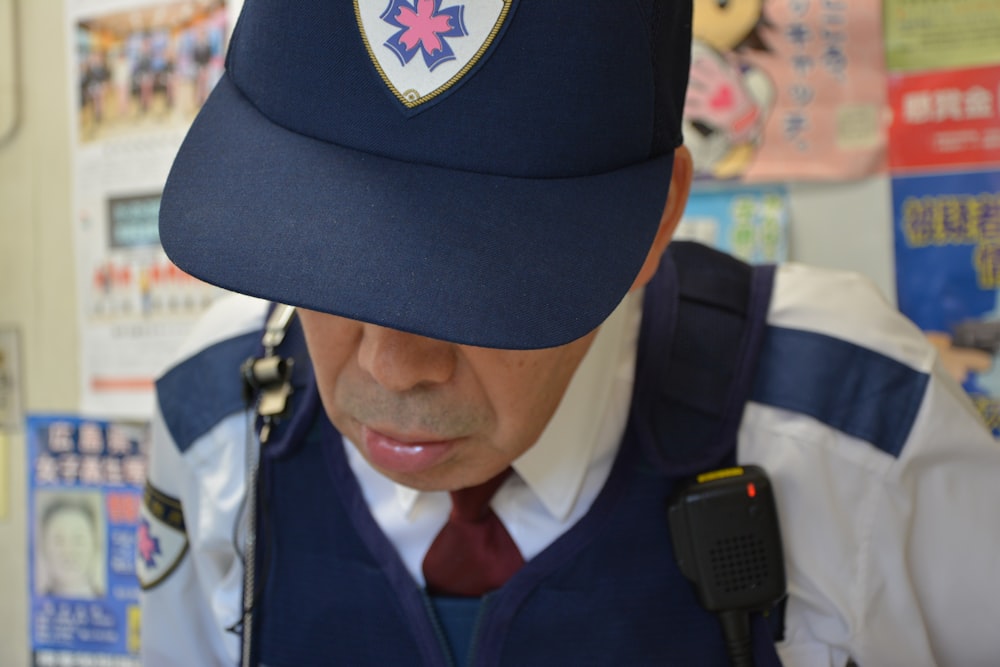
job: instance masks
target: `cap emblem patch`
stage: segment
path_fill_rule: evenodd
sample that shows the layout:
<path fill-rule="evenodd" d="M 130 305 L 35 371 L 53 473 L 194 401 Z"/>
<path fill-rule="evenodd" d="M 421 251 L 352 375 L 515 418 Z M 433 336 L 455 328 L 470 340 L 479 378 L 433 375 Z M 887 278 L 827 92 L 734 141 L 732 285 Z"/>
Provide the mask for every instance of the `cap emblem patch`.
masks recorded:
<path fill-rule="evenodd" d="M 406 109 L 414 110 L 459 84 L 482 59 L 499 35 L 510 14 L 514 0 L 388 0 L 388 7 L 385 0 L 354 0 L 356 18 L 370 58 L 384 83 Z"/>

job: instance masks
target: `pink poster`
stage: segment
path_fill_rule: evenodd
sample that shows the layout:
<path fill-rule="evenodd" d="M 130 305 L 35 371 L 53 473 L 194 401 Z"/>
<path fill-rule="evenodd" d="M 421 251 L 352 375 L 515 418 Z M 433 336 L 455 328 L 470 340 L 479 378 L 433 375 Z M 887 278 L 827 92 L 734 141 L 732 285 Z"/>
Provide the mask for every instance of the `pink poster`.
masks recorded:
<path fill-rule="evenodd" d="M 753 182 L 796 180 L 841 180 L 865 177 L 885 169 L 888 120 L 881 14 L 881 3 L 838 0 L 695 0 L 691 81 L 685 114 L 685 143 L 692 149 L 699 178 Z"/>

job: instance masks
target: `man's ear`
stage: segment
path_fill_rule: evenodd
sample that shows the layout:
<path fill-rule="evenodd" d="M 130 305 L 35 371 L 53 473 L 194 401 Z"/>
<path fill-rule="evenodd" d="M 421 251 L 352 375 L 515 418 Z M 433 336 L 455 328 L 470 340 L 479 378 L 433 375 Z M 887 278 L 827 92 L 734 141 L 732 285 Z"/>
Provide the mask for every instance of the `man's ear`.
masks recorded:
<path fill-rule="evenodd" d="M 693 164 L 691 155 L 688 149 L 682 145 L 675 150 L 673 168 L 668 196 L 657 232 L 646 259 L 630 289 L 631 291 L 646 285 L 658 269 L 661 258 L 681 219 L 689 197 L 693 175 Z"/>

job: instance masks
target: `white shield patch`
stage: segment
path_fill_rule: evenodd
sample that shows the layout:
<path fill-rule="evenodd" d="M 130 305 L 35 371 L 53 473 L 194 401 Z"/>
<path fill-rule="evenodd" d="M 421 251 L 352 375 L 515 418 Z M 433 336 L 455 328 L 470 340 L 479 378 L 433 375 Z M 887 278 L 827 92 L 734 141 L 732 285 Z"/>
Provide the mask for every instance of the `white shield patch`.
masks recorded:
<path fill-rule="evenodd" d="M 142 589 L 147 590 L 154 587 L 163 581 L 178 567 L 188 549 L 188 539 L 186 534 L 183 511 L 180 501 L 154 488 L 147 481 L 140 513 L 140 522 L 137 530 L 135 566 L 138 579 Z"/>
<path fill-rule="evenodd" d="M 354 0 L 356 16 L 369 55 L 384 82 L 399 101 L 409 109 L 414 109 L 456 85 L 481 59 L 499 34 L 509 16 L 515 0 Z"/>

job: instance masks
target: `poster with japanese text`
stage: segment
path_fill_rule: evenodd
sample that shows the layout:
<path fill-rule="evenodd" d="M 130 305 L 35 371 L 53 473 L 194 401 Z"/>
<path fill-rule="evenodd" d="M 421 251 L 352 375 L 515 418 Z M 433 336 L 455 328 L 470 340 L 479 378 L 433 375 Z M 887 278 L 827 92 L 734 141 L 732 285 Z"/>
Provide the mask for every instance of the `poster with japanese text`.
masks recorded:
<path fill-rule="evenodd" d="M 221 292 L 178 270 L 164 255 L 158 240 L 159 199 L 172 159 L 197 111 L 223 71 L 227 35 L 237 8 L 235 0 L 64 0 L 71 46 L 69 53 L 74 112 L 72 117 L 74 204 L 78 315 L 80 327 L 81 409 L 86 414 L 146 420 L 152 412 L 152 384 L 196 319 Z"/>
<path fill-rule="evenodd" d="M 694 1 L 694 39 L 690 84 L 685 108 L 684 139 L 693 154 L 698 178 L 750 182 L 801 180 L 844 180 L 868 176 L 884 170 L 888 120 L 880 3 L 839 0 L 740 0 L 724 3 L 713 0 Z"/>
<path fill-rule="evenodd" d="M 996 0 L 883 0 L 887 65 L 890 70 L 903 71 L 969 67 L 1000 63 L 1000 12 Z"/>
<path fill-rule="evenodd" d="M 148 446 L 148 425 L 93 420 L 61 415 L 29 415 L 26 421 L 28 474 L 29 586 L 32 667 L 72 667 L 94 665 L 138 666 L 140 617 L 138 581 L 135 574 L 136 535 Z"/>
<path fill-rule="evenodd" d="M 723 190 L 697 190 L 692 193 L 674 238 L 681 240 L 695 240 L 733 255 L 749 263 L 779 263 L 787 259 L 788 209 L 787 193 L 781 185 L 757 188 L 747 187 Z"/>
<path fill-rule="evenodd" d="M 1000 64 L 984 67 L 914 73 L 892 73 L 889 77 L 889 95 L 893 116 L 890 132 L 890 167 L 894 173 L 943 169 L 973 169 L 991 165 L 1000 166 Z"/>
<path fill-rule="evenodd" d="M 945 367 L 967 390 L 995 435 L 1000 435 L 1000 253 L 1000 171 L 977 171 L 895 177 L 893 181 L 893 200 L 897 273 L 897 296 L 900 310 L 918 325 L 938 348 Z"/>

